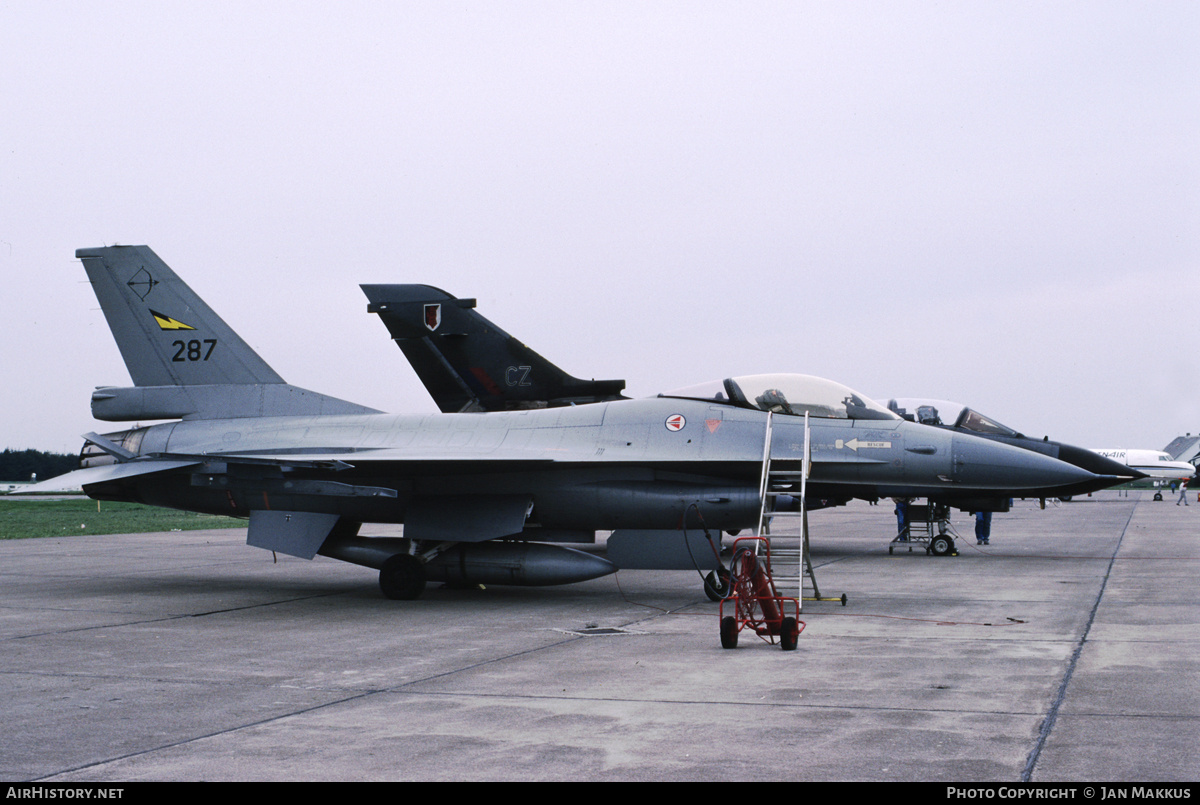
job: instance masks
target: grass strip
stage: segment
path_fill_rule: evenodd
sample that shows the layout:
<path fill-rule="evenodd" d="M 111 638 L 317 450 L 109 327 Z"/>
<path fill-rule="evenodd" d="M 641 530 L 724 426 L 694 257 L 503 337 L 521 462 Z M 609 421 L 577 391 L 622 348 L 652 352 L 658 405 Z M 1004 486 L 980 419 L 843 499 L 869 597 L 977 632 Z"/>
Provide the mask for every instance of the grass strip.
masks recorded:
<path fill-rule="evenodd" d="M 246 527 L 246 521 L 229 517 L 188 512 L 124 502 L 96 501 L 84 498 L 51 500 L 0 497 L 0 539 L 18 539 L 83 535 L 117 534 Z"/>

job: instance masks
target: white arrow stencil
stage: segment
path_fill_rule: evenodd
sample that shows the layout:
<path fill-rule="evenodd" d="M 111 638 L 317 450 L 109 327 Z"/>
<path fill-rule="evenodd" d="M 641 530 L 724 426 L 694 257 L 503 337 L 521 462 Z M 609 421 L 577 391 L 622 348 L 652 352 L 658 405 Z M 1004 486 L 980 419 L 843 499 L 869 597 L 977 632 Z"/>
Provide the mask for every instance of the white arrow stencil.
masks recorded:
<path fill-rule="evenodd" d="M 860 448 L 892 448 L 892 442 L 880 441 L 860 441 L 856 438 L 846 442 L 840 439 L 836 441 L 835 445 L 838 450 L 846 447 L 856 452 Z"/>

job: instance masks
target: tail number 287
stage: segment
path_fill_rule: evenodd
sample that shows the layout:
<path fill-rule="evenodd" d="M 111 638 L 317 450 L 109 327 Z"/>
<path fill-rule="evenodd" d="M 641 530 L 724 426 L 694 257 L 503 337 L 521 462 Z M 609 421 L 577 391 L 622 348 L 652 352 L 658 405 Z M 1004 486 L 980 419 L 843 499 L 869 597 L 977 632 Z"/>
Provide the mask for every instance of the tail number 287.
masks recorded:
<path fill-rule="evenodd" d="M 171 360 L 175 362 L 196 361 L 208 361 L 215 347 L 217 339 L 211 339 L 199 340 L 194 339 L 186 342 L 179 340 L 173 341 L 172 346 L 178 348 Z"/>

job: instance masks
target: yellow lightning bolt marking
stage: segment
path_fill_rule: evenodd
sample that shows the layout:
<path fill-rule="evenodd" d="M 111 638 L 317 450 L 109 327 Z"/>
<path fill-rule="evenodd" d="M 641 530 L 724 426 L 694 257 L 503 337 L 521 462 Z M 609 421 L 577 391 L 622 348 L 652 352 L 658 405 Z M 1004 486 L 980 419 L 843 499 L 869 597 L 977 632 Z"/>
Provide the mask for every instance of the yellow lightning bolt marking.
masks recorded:
<path fill-rule="evenodd" d="M 194 330 L 195 328 L 181 322 L 168 316 L 162 314 L 155 311 L 151 310 L 153 317 L 162 330 Z"/>

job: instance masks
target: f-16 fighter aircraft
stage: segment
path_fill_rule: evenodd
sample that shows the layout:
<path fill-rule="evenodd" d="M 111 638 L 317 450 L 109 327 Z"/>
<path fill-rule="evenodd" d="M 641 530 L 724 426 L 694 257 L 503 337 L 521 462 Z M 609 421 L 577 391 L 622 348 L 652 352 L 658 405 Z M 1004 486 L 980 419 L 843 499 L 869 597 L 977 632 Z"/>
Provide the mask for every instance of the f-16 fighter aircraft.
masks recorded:
<path fill-rule="evenodd" d="M 625 387 L 623 381 L 579 381 L 529 349 L 476 311 L 476 299 L 458 299 L 441 289 L 419 284 L 361 285 L 370 302 L 368 311 L 378 314 L 441 410 L 485 411 L 584 403 L 617 398 L 615 394 Z M 944 401 L 907 398 L 889 401 L 888 408 L 901 418 L 1009 444 L 1055 458 L 1110 480 L 1110 485 L 1132 481 L 1145 476 L 1136 469 L 1089 450 L 1058 442 L 1032 439 L 963 405 Z M 572 388 L 569 398 L 562 390 Z"/>
<path fill-rule="evenodd" d="M 831 502 L 886 496 L 926 497 L 973 510 L 999 506 L 1009 498 L 1059 495 L 1107 486 L 1110 480 L 1049 457 L 968 435 L 912 424 L 838 383 L 799 375 L 761 375 L 728 379 L 648 398 L 479 414 L 392 415 L 288 385 L 145 245 L 78 250 L 135 386 L 126 388 L 100 387 L 92 395 L 92 414 L 103 421 L 178 420 L 114 433 L 86 435 L 81 469 L 27 490 L 79 485 L 95 499 L 128 500 L 184 510 L 249 517 L 248 544 L 308 559 L 320 554 L 378 569 L 381 589 L 388 598 L 415 599 L 429 581 L 531 585 L 570 583 L 598 577 L 618 569 L 610 560 L 555 543 L 593 541 L 596 530 L 615 530 L 608 547 L 626 536 L 621 567 L 674 567 L 659 554 L 671 542 L 688 547 L 685 568 L 716 569 L 718 556 L 701 557 L 684 538 L 701 528 L 731 531 L 754 527 L 759 520 L 765 455 L 776 469 L 800 468 L 804 460 L 805 412 L 811 425 L 810 499 Z M 365 538 L 356 533 L 363 522 L 404 523 L 403 538 Z M 609 396 L 615 387 L 592 388 L 595 397 Z"/>

